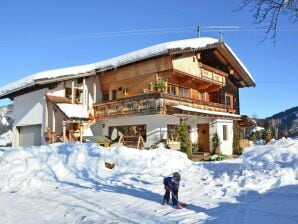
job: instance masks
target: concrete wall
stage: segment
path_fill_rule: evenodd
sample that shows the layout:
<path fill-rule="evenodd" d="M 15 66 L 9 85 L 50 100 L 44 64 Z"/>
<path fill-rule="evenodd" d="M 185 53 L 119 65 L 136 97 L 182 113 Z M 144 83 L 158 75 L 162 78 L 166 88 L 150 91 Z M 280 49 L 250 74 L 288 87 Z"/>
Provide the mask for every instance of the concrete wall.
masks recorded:
<path fill-rule="evenodd" d="M 45 130 L 45 103 L 46 105 L 45 95 L 48 89 L 46 88 L 44 89 L 43 89 L 31 92 L 14 98 L 14 110 L 13 117 L 14 121 L 13 130 L 13 146 L 18 146 L 19 136 L 17 129 L 17 127 L 22 126 L 34 125 L 38 125 L 38 124 L 42 125 L 41 134 L 42 137 L 43 135 L 43 130 Z"/>

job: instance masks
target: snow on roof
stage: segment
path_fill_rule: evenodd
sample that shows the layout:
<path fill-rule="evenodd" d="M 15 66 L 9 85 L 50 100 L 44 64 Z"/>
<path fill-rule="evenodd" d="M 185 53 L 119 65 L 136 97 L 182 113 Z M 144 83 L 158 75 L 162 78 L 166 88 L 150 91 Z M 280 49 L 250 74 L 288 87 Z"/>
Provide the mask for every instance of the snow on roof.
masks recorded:
<path fill-rule="evenodd" d="M 62 112 L 69 118 L 78 119 L 87 119 L 89 116 L 87 109 L 82 105 L 78 104 L 68 104 L 64 103 L 60 104 L 58 103 L 57 105 Z"/>
<path fill-rule="evenodd" d="M 46 71 L 41 72 L 33 74 L 15 82 L 0 88 L 0 97 L 4 97 L 10 94 L 25 88 L 33 86 L 42 80 L 50 80 L 55 78 L 64 77 L 87 73 L 96 71 L 103 71 L 121 66 L 138 61 L 150 58 L 168 53 L 170 50 L 179 49 L 181 50 L 186 49 L 203 49 L 209 46 L 217 43 L 221 43 L 218 39 L 210 38 L 206 37 L 204 38 L 197 38 L 182 40 L 168 42 L 156 45 L 139 50 L 128 53 L 114 58 L 91 64 L 70 67 Z M 231 49 L 225 44 L 225 45 L 231 53 L 243 68 L 248 75 L 253 80 L 249 72 L 244 65 Z"/>
<path fill-rule="evenodd" d="M 231 117 L 240 118 L 240 115 L 232 114 L 231 113 L 219 112 L 206 110 L 190 107 L 182 105 L 176 105 L 178 106 L 173 106 L 173 107 L 181 110 L 195 112 L 211 115 L 223 116 L 227 116 Z"/>

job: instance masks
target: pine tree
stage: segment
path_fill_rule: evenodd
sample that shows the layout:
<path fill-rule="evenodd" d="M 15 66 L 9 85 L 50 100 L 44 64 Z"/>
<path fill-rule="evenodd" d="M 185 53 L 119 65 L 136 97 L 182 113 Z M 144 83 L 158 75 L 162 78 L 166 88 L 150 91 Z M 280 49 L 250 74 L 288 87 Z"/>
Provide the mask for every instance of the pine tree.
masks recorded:
<path fill-rule="evenodd" d="M 240 146 L 240 129 L 238 125 L 234 125 L 233 132 L 234 133 L 233 140 L 233 148 L 234 152 L 233 153 L 237 155 L 241 155 L 242 153 L 242 148 Z"/>
<path fill-rule="evenodd" d="M 212 140 L 213 146 L 213 150 L 212 154 L 219 154 L 217 155 L 221 154 L 220 149 L 220 139 L 217 132 L 216 131 L 213 135 Z"/>
<path fill-rule="evenodd" d="M 187 119 L 181 119 L 180 122 L 180 124 L 177 129 L 177 132 L 179 135 L 181 146 L 181 151 L 187 154 L 188 158 L 191 159 L 192 155 L 192 144 L 190 139 L 189 128 L 189 123 Z"/>

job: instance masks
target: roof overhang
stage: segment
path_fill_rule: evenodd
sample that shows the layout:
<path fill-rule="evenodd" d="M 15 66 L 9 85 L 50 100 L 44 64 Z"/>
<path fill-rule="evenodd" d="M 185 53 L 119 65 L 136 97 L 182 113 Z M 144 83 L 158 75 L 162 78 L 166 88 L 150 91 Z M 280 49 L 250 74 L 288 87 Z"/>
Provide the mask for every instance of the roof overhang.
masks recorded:
<path fill-rule="evenodd" d="M 227 113 L 225 112 L 221 112 L 205 110 L 197 108 L 181 105 L 179 105 L 175 106 L 171 106 L 179 112 L 173 115 L 178 116 L 182 116 L 180 117 L 187 116 L 200 116 L 214 118 L 223 118 L 235 120 L 240 120 L 241 115 Z"/>

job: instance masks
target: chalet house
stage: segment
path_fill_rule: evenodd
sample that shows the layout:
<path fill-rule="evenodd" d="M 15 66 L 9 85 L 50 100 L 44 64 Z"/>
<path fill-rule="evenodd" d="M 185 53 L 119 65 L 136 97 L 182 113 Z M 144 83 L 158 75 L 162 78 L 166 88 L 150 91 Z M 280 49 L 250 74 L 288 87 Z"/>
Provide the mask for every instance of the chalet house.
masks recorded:
<path fill-rule="evenodd" d="M 216 131 L 220 138 L 222 153 L 232 154 L 233 130 L 233 122 L 240 119 L 239 88 L 255 86 L 255 82 L 247 69 L 227 44 L 222 41 L 211 38 L 195 38 L 164 43 L 149 47 L 107 60 L 92 64 L 47 71 L 34 74 L 16 82 L 0 88 L 0 99 L 9 98 L 14 102 L 13 146 L 20 146 L 38 145 L 61 141 L 83 141 L 88 138 L 99 139 L 105 136 L 113 142 L 122 142 L 127 145 L 143 148 L 159 142 L 164 141 L 172 148 L 179 148 L 179 137 L 176 132 L 176 128 L 179 124 L 181 118 L 187 118 L 189 122 L 189 130 L 192 142 L 197 145 L 199 151 L 208 152 L 212 149 L 212 136 Z"/>

